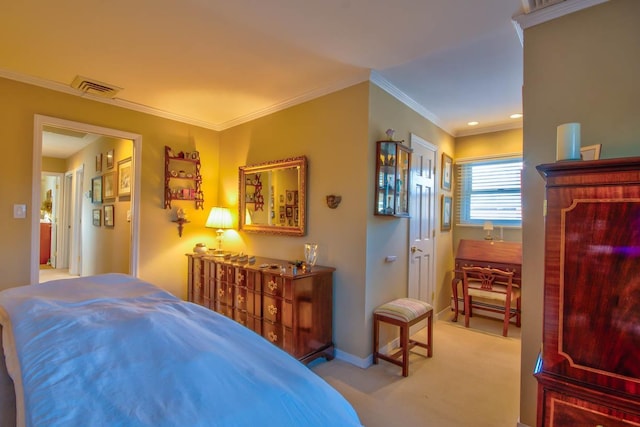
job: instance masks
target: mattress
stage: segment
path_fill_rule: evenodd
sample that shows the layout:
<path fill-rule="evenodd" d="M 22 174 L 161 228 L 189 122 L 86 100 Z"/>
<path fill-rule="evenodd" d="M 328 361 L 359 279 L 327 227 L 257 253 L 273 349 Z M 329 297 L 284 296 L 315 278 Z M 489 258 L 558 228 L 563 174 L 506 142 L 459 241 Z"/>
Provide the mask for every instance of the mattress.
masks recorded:
<path fill-rule="evenodd" d="M 42 284 L 13 288 L 0 292 L 0 322 L 3 328 L 3 343 L 7 372 L 14 384 L 17 425 L 22 426 L 170 426 L 360 426 L 358 416 L 350 404 L 332 387 L 301 363 L 260 336 L 230 319 L 198 305 L 182 301 L 158 287 L 127 275 L 109 274 L 53 281 Z M 12 409 L 3 400 L 3 409 L 9 417 Z M 11 386 L 4 374 L 3 393 Z"/>

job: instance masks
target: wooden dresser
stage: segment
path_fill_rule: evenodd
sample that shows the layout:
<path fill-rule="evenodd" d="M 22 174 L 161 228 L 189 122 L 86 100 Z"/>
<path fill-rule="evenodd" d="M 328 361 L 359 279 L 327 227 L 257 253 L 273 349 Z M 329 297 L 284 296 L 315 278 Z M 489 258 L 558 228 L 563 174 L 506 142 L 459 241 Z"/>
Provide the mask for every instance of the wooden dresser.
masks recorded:
<path fill-rule="evenodd" d="M 565 162 L 537 166 L 546 181 L 545 261 L 543 347 L 535 375 L 539 384 L 538 409 L 538 426 L 562 427 L 567 426 L 640 426 L 640 157 L 634 158 Z"/>
<path fill-rule="evenodd" d="M 311 272 L 299 271 L 294 275 L 287 261 L 259 257 L 253 263 L 239 263 L 220 257 L 188 253 L 188 300 L 211 309 L 233 319 L 256 332 L 301 361 L 307 363 L 319 357 L 334 358 L 334 347 L 332 342 L 333 274 L 335 269 L 331 267 L 315 266 Z M 285 272 L 271 266 L 286 266 Z"/>

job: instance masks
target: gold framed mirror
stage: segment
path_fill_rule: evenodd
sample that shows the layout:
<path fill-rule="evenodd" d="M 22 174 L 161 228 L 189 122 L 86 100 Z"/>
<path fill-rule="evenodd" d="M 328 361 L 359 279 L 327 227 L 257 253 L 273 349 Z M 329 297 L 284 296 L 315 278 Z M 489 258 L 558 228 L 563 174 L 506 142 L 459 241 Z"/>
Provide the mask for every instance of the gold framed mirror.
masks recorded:
<path fill-rule="evenodd" d="M 303 236 L 306 232 L 306 186 L 307 160 L 305 156 L 292 158 L 239 167 L 239 228 L 244 231 L 297 236 Z"/>

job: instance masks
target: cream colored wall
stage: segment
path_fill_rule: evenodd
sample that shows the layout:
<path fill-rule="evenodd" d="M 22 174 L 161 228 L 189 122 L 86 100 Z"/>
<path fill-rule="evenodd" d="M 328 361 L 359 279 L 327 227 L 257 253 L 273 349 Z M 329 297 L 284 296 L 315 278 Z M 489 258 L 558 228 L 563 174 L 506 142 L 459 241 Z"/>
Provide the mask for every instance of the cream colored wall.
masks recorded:
<path fill-rule="evenodd" d="M 367 324 L 365 331 L 372 330 L 372 312 L 375 307 L 392 299 L 407 296 L 408 264 L 408 231 L 409 219 L 388 218 L 374 215 L 375 168 L 371 167 L 368 172 L 367 195 L 367 217 L 369 224 L 367 232 L 367 285 L 365 315 Z M 370 119 L 367 159 L 368 164 L 375 165 L 376 141 L 386 138 L 385 131 L 389 128 L 396 130 L 395 139 L 404 140 L 408 145 L 411 132 L 438 147 L 437 160 L 437 175 L 440 175 L 440 158 L 442 151 L 452 156 L 454 152 L 454 141 L 451 136 L 380 88 L 371 84 Z M 441 232 L 438 227 L 436 234 L 436 299 L 434 304 L 436 312 L 446 308 L 450 295 L 450 284 L 453 265 L 452 232 Z M 385 263 L 384 258 L 388 255 L 398 256 L 394 263 Z M 382 342 L 386 341 L 390 333 L 387 329 L 382 337 Z M 437 188 L 437 200 L 439 201 L 441 189 Z M 435 212 L 439 215 L 439 202 Z M 368 341 L 371 341 L 370 333 L 367 333 Z"/>
<path fill-rule="evenodd" d="M 523 135 L 522 128 L 513 129 L 455 138 L 455 156 L 454 161 L 462 159 L 515 154 L 522 155 Z M 457 226 L 454 224 L 453 229 L 454 249 L 457 249 L 460 239 L 484 239 L 485 233 L 481 226 Z M 522 241 L 522 232 L 521 228 L 503 228 L 503 240 L 508 241 Z M 497 228 L 494 231 L 494 237 L 498 238 L 500 232 Z M 458 189 L 454 178 L 454 192 Z M 454 208 L 457 212 L 459 206 L 455 205 Z"/>
<path fill-rule="evenodd" d="M 11 160 L 0 171 L 0 232 L 3 237 L 0 247 L 0 289 L 28 284 L 30 275 L 30 258 L 31 214 L 39 212 L 39 207 L 31 207 L 32 175 L 32 158 L 34 115 L 39 114 L 140 134 L 143 138 L 141 166 L 142 170 L 140 202 L 140 244 L 139 277 L 157 284 L 181 297 L 186 297 L 186 259 L 184 254 L 192 249 L 195 243 L 210 235 L 209 231 L 195 225 L 206 222 L 206 212 L 218 199 L 218 134 L 213 131 L 93 101 L 5 79 L 0 79 L 0 93 L 13 102 L 0 104 L 0 112 L 4 125 L 0 127 L 0 141 L 5 141 L 2 154 Z M 186 151 L 199 150 L 203 156 L 203 171 L 205 198 L 205 210 L 188 209 L 192 223 L 187 225 L 183 237 L 179 238 L 175 224 L 171 222 L 175 212 L 163 209 L 164 144 Z M 28 218 L 14 220 L 12 206 L 17 203 L 26 203 Z M 94 167 L 95 163 L 91 161 L 85 170 Z"/>
<path fill-rule="evenodd" d="M 537 385 L 532 373 L 542 338 L 544 251 L 544 220 L 542 214 L 544 195 L 544 181 L 535 169 L 536 164 L 555 162 L 556 138 L 556 126 L 566 122 L 580 122 L 582 126 L 582 146 L 602 143 L 602 158 L 640 156 L 640 102 L 638 42 L 640 38 L 640 3 L 636 0 L 610 0 L 612 1 L 525 30 L 524 43 L 524 131 L 523 218 L 523 277 L 527 284 L 523 288 L 523 308 L 521 388 L 521 422 L 531 426 L 535 425 Z"/>
<path fill-rule="evenodd" d="M 101 203 L 92 204 L 91 199 L 85 197 L 82 208 L 81 234 L 82 240 L 82 275 L 88 275 L 101 274 L 110 272 L 129 273 L 130 269 L 131 231 L 131 223 L 127 221 L 127 211 L 131 209 L 130 197 L 120 198 L 116 196 L 114 199 L 106 199 Z M 117 185 L 118 162 L 132 156 L 133 148 L 132 141 L 102 136 L 96 141 L 70 157 L 67 162 L 67 171 L 74 170 L 84 164 L 84 171 L 83 188 L 92 189 L 92 178 L 113 174 L 113 184 Z M 105 205 L 112 205 L 114 209 L 114 227 L 105 227 L 104 222 L 104 209 Z M 93 226 L 93 209 L 99 209 L 101 213 L 101 226 Z M 106 156 L 109 149 L 114 151 L 114 159 L 113 168 L 107 168 Z M 97 154 L 102 154 L 102 168 L 100 172 L 96 171 L 95 162 Z"/>
<path fill-rule="evenodd" d="M 363 83 L 221 132 L 220 141 L 220 200 L 233 211 L 236 225 L 238 214 L 238 167 L 304 155 L 308 158 L 307 235 L 303 237 L 287 237 L 230 231 L 225 232 L 224 244 L 227 249 L 288 260 L 303 259 L 303 246 L 305 242 L 316 242 L 319 246 L 318 264 L 334 266 L 334 342 L 340 350 L 361 357 L 367 356 L 369 330 L 364 328 L 366 323 L 364 308 L 366 268 L 366 236 L 367 218 L 370 208 L 366 189 L 369 183 L 370 165 L 367 150 L 367 122 L 368 84 Z M 336 210 L 327 207 L 325 197 L 330 194 L 342 195 L 342 202 Z"/>

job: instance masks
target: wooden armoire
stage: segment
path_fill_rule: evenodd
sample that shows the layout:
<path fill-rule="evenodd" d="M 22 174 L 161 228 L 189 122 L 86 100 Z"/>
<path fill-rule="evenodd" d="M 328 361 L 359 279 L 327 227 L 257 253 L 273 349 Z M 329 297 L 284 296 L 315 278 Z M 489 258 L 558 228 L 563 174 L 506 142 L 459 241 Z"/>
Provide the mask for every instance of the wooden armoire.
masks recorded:
<path fill-rule="evenodd" d="M 545 264 L 543 346 L 535 375 L 539 383 L 538 402 L 538 426 L 592 426 L 621 427 L 640 426 L 640 157 L 588 161 L 570 161 L 541 165 L 536 167 L 546 181 Z"/>

